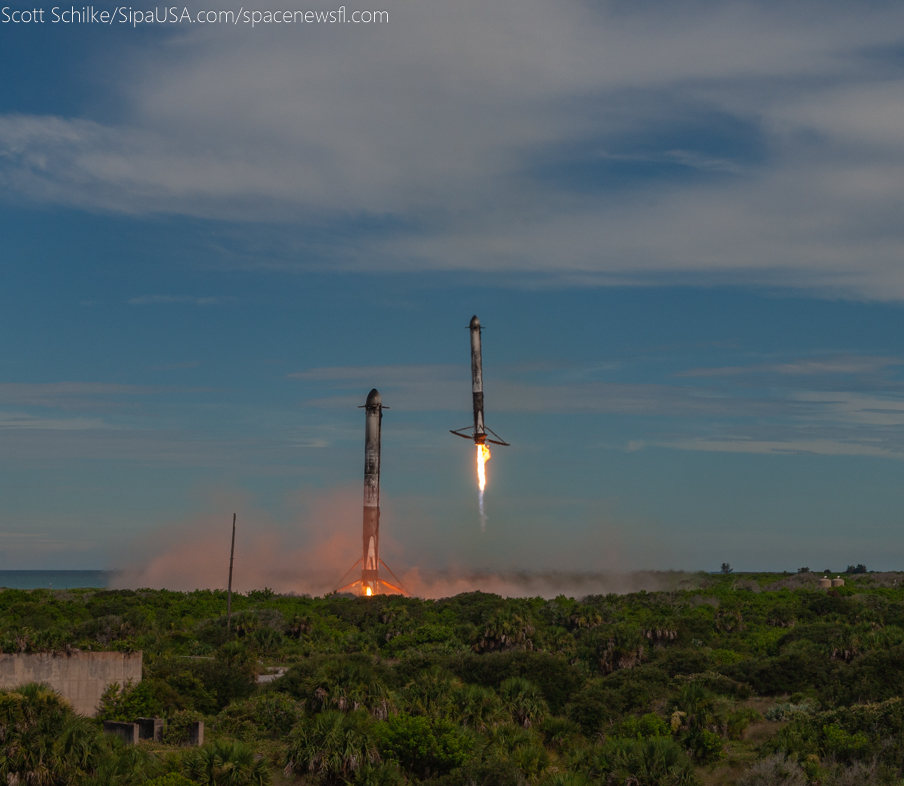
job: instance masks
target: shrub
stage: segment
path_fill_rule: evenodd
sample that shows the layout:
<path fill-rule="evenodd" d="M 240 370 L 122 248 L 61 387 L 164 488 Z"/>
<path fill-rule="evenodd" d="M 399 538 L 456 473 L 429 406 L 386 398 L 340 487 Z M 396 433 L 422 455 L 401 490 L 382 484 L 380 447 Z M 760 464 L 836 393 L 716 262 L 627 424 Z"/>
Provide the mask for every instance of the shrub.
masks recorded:
<path fill-rule="evenodd" d="M 366 763 L 357 769 L 350 783 L 356 786 L 405 786 L 407 779 L 396 764 L 388 762 L 379 762 L 377 763 Z"/>
<path fill-rule="evenodd" d="M 344 713 L 334 710 L 329 710 L 300 722 L 289 735 L 286 756 L 285 774 L 313 775 L 319 782 L 326 784 L 337 784 L 350 777 L 364 764 L 377 762 L 380 757 L 374 740 L 369 731 L 367 716 L 361 712 Z"/>
<path fill-rule="evenodd" d="M 526 728 L 542 720 L 548 711 L 548 706 L 542 695 L 542 691 L 533 683 L 525 678 L 513 677 L 504 681 L 499 688 L 499 696 L 503 706 L 511 716 L 512 721 Z"/>
<path fill-rule="evenodd" d="M 269 764 L 265 758 L 256 758 L 254 750 L 239 741 L 217 740 L 212 744 L 193 750 L 186 754 L 183 767 L 187 776 L 201 786 L 269 786 L 270 782 Z"/>
<path fill-rule="evenodd" d="M 669 737 L 657 737 L 646 740 L 609 739 L 601 746 L 592 751 L 586 765 L 591 776 L 602 779 L 608 778 L 617 783 L 630 783 L 636 786 L 698 786 L 692 763 L 679 743 Z"/>
<path fill-rule="evenodd" d="M 241 737 L 269 736 L 275 739 L 284 735 L 301 719 L 303 712 L 301 705 L 290 696 L 274 692 L 267 692 L 238 703 L 231 704 L 218 715 L 216 723 L 218 731 L 224 732 L 232 736 Z"/>
<path fill-rule="evenodd" d="M 502 682 L 511 677 L 523 677 L 529 679 L 541 688 L 544 697 L 553 712 L 558 712 L 570 701 L 579 696 L 586 679 L 581 670 L 563 657 L 544 652 L 510 651 L 465 656 L 453 658 L 449 666 L 454 673 L 465 682 L 498 689 Z"/>
<path fill-rule="evenodd" d="M 539 782 L 539 786 L 593 786 L 592 782 L 584 775 L 581 773 L 554 772 L 547 775 Z"/>
<path fill-rule="evenodd" d="M 491 758 L 485 761 L 472 761 L 446 775 L 431 781 L 431 786 L 525 786 L 526 782 L 523 774 L 517 764 L 507 759 Z"/>
<path fill-rule="evenodd" d="M 164 726 L 164 742 L 169 745 L 177 745 L 186 744 L 189 740 L 189 731 L 192 724 L 198 721 L 202 721 L 204 717 L 201 713 L 190 710 L 180 710 L 170 715 Z"/>
<path fill-rule="evenodd" d="M 556 750 L 560 750 L 570 745 L 581 738 L 581 729 L 579 725 L 570 719 L 555 716 L 551 716 L 544 719 L 538 728 L 542 735 L 546 744 Z"/>
<path fill-rule="evenodd" d="M 762 721 L 763 717 L 757 710 L 748 707 L 733 712 L 728 716 L 727 727 L 728 735 L 730 739 L 737 740 L 741 739 L 744 732 L 751 723 Z"/>
<path fill-rule="evenodd" d="M 31 683 L 12 690 L 0 692 L 0 737 L 3 743 L 0 753 L 0 779 L 11 784 L 21 783 L 60 786 L 70 783 L 76 773 L 94 772 L 110 759 L 110 753 L 97 726 L 86 719 L 76 716 L 68 703 L 59 694 L 42 684 Z"/>
<path fill-rule="evenodd" d="M 394 708 L 394 699 L 388 686 L 370 663 L 354 660 L 331 660 L 319 666 L 315 672 L 301 682 L 300 689 L 307 709 L 313 713 L 325 709 L 337 709 L 341 711 L 366 710 L 379 718 L 386 718 Z"/>
<path fill-rule="evenodd" d="M 647 739 L 655 737 L 667 737 L 672 734 L 668 724 L 657 713 L 648 713 L 640 717 L 630 717 L 615 725 L 611 732 L 611 736 L 635 739 Z"/>
<path fill-rule="evenodd" d="M 145 781 L 143 786 L 198 786 L 196 782 L 179 773 L 171 773 Z"/>
<path fill-rule="evenodd" d="M 807 701 L 799 704 L 789 703 L 783 703 L 777 704 L 769 708 L 765 714 L 765 719 L 771 721 L 776 721 L 791 720 L 798 717 L 805 717 L 811 715 L 814 709 L 813 705 Z"/>
<path fill-rule="evenodd" d="M 691 730 L 686 736 L 684 741 L 688 749 L 696 759 L 702 763 L 711 763 L 718 760 L 724 756 L 723 741 L 719 734 L 700 728 Z"/>
<path fill-rule="evenodd" d="M 140 717 L 159 717 L 163 710 L 152 683 L 148 682 L 139 682 L 136 686 L 130 681 L 123 687 L 116 683 L 111 684 L 102 695 L 97 717 L 101 721 L 107 720 L 125 722 L 133 722 Z"/>
<path fill-rule="evenodd" d="M 861 732 L 849 733 L 836 724 L 832 724 L 823 727 L 824 740 L 823 745 L 824 753 L 844 762 L 850 762 L 865 757 L 871 750 L 871 743 L 868 737 Z"/>
<path fill-rule="evenodd" d="M 381 755 L 386 759 L 397 762 L 402 768 L 423 777 L 442 774 L 462 765 L 467 761 L 473 742 L 454 724 L 444 719 L 434 719 L 402 713 L 377 724 L 374 729 Z"/>
<path fill-rule="evenodd" d="M 738 786 L 807 786 L 807 779 L 804 772 L 795 760 L 787 758 L 784 754 L 776 754 L 756 762 L 738 781 Z"/>
<path fill-rule="evenodd" d="M 196 782 L 179 773 L 169 773 L 169 774 L 148 780 L 144 782 L 143 786 L 198 786 Z"/>

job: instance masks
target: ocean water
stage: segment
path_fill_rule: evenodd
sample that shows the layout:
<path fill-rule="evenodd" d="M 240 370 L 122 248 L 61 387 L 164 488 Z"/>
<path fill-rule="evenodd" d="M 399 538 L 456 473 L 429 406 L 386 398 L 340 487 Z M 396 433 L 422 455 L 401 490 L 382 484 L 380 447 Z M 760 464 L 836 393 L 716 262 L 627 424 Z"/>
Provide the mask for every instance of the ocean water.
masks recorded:
<path fill-rule="evenodd" d="M 92 570 L 0 570 L 0 587 L 4 588 L 27 589 L 39 589 L 107 588 L 114 571 Z"/>

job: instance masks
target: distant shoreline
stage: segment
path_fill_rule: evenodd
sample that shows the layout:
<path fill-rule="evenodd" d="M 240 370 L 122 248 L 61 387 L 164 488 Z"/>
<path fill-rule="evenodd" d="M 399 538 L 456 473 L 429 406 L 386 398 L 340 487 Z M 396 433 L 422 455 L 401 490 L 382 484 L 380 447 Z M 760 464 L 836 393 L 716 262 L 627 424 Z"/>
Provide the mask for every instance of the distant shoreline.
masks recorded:
<path fill-rule="evenodd" d="M 110 580 L 118 572 L 111 570 L 0 570 L 0 587 L 12 589 L 44 589 L 107 588 L 110 584 Z"/>

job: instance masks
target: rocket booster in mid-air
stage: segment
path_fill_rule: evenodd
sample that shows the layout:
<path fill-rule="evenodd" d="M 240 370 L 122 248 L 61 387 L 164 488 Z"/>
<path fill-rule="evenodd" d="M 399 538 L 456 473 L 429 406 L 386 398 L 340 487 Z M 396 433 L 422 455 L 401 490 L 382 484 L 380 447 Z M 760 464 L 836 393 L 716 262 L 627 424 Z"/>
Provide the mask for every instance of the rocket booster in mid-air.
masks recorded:
<path fill-rule="evenodd" d="M 510 444 L 503 441 L 490 429 L 485 426 L 484 417 L 484 401 L 482 371 L 481 326 L 478 318 L 475 314 L 470 321 L 471 363 L 472 382 L 473 426 L 451 431 L 452 433 L 467 439 L 472 439 L 476 445 L 483 445 L 488 442 L 499 445 L 506 446 Z M 497 439 L 492 439 L 487 436 L 487 432 L 493 435 Z"/>

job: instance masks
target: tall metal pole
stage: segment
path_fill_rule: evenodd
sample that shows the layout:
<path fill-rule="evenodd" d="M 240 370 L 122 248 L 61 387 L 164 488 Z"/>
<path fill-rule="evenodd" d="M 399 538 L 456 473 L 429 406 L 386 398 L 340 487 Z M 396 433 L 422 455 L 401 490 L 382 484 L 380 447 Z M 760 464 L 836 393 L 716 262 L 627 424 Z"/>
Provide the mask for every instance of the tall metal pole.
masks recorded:
<path fill-rule="evenodd" d="M 364 594 L 376 594 L 378 590 L 380 496 L 380 471 L 382 400 L 377 389 L 372 389 L 366 400 L 365 461 L 363 510 L 363 542 L 362 583 Z"/>
<path fill-rule="evenodd" d="M 232 584 L 235 539 L 236 519 L 236 515 L 234 512 L 232 531 L 228 586 L 227 605 L 227 632 L 231 631 L 231 606 Z"/>

